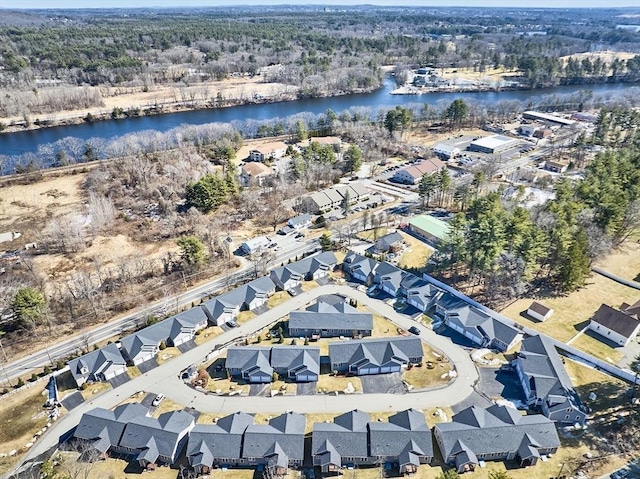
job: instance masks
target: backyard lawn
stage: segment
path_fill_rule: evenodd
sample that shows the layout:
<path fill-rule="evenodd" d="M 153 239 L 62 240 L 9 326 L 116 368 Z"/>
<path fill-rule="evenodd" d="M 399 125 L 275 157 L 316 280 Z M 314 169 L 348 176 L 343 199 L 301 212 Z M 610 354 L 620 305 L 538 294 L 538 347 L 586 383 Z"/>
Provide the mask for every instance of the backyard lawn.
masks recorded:
<path fill-rule="evenodd" d="M 588 321 L 603 303 L 618 308 L 624 302 L 631 304 L 640 298 L 640 291 L 636 290 L 594 273 L 590 277 L 586 286 L 570 294 L 553 297 L 537 298 L 530 297 L 518 300 L 501 311 L 502 314 L 526 326 L 551 336 L 561 341 L 566 342 L 588 325 Z M 552 317 L 544 322 L 539 322 L 526 316 L 526 311 L 534 299 L 555 310 Z"/>
<path fill-rule="evenodd" d="M 404 252 L 399 261 L 398 266 L 405 269 L 420 268 L 424 267 L 428 259 L 434 250 L 430 246 L 410 235 L 405 233 L 400 233 L 403 237 L 405 242 L 409 245 L 408 249 Z"/>

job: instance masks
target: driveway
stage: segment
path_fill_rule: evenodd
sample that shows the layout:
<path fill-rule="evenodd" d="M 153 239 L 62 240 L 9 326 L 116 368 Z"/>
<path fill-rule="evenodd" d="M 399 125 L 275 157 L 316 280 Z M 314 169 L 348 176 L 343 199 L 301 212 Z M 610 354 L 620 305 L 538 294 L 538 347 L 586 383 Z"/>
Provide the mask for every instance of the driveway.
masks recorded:
<path fill-rule="evenodd" d="M 151 359 L 137 365 L 137 367 L 142 374 L 145 374 L 158 367 L 159 365 L 155 357 Z"/>
<path fill-rule="evenodd" d="M 315 395 L 317 392 L 317 382 L 310 382 L 306 383 L 297 383 L 296 396 L 302 396 Z"/>
<path fill-rule="evenodd" d="M 256 397 L 254 396 L 262 397 L 266 397 L 270 396 L 271 384 L 270 383 L 266 384 L 249 384 L 249 396 Z"/>
<path fill-rule="evenodd" d="M 402 373 L 391 373 L 389 374 L 370 375 L 360 376 L 359 377 L 361 381 L 364 394 L 406 394 L 406 389 L 402 380 Z"/>
<path fill-rule="evenodd" d="M 195 340 L 190 340 L 188 341 L 183 343 L 177 346 L 177 349 L 183 354 L 197 346 L 196 345 Z"/>
<path fill-rule="evenodd" d="M 519 382 L 517 374 L 513 372 L 500 371 L 500 368 L 478 367 L 480 377 L 477 388 L 480 392 L 491 398 L 501 398 L 512 400 L 523 401 L 525 400 L 521 386 Z"/>
<path fill-rule="evenodd" d="M 114 388 L 118 387 L 122 385 L 131 380 L 131 379 L 127 373 L 126 372 L 116 376 L 108 381 L 111 385 Z"/>
<path fill-rule="evenodd" d="M 82 395 L 79 391 L 78 391 L 66 397 L 66 398 L 61 401 L 62 405 L 69 411 L 70 411 L 81 405 L 85 400 Z"/>

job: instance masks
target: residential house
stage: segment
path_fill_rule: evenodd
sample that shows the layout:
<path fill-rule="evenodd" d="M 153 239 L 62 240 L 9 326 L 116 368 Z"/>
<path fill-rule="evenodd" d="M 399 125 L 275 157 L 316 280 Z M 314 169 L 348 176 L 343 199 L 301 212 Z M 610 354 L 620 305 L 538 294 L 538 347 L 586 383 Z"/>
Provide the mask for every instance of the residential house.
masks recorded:
<path fill-rule="evenodd" d="M 261 466 L 270 470 L 273 475 L 282 476 L 287 474 L 289 466 L 298 467 L 303 464 L 304 456 L 304 438 L 306 422 L 305 416 L 294 412 L 288 412 L 269 420 L 269 425 L 251 425 L 247 427 L 244 436 L 242 458 L 247 466 Z"/>
<path fill-rule="evenodd" d="M 306 228 L 312 224 L 312 216 L 307 213 L 302 214 L 289 219 L 286 225 L 295 230 L 300 230 Z"/>
<path fill-rule="evenodd" d="M 330 211 L 339 205 L 339 203 L 335 205 L 333 201 L 324 191 L 320 191 L 312 194 L 306 197 L 302 200 L 306 208 L 311 212 L 315 214 L 321 214 L 326 213 Z"/>
<path fill-rule="evenodd" d="M 336 266 L 337 262 L 335 255 L 331 252 L 324 252 L 307 257 L 299 261 L 281 267 L 271 271 L 270 278 L 279 289 L 288 291 L 300 286 L 303 280 L 314 280 L 326 276 Z"/>
<path fill-rule="evenodd" d="M 194 427 L 189 435 L 186 454 L 190 465 L 197 474 L 209 474 L 214 466 L 224 467 L 241 465 L 243 461 L 242 456 L 242 443 L 245 430 L 254 422 L 254 417 L 242 412 L 237 412 L 219 419 L 213 424 L 199 424 Z"/>
<path fill-rule="evenodd" d="M 435 158 L 424 159 L 419 162 L 407 167 L 396 170 L 393 176 L 395 182 L 407 184 L 417 184 L 425 174 L 430 175 L 438 172 L 446 166 L 444 162 L 438 158 L 434 157 Z"/>
<path fill-rule="evenodd" d="M 604 304 L 602 304 L 591 319 L 588 328 L 600 336 L 620 346 L 624 347 L 637 336 L 640 330 L 640 321 L 633 316 Z"/>
<path fill-rule="evenodd" d="M 286 379 L 295 382 L 313 382 L 318 381 L 320 370 L 320 348 L 311 347 L 275 346 L 271 348 L 270 364 L 281 379 Z"/>
<path fill-rule="evenodd" d="M 227 351 L 227 355 L 225 363 L 225 368 L 230 376 L 236 378 L 240 378 L 250 383 L 271 383 L 274 370 L 270 363 L 270 348 L 264 347 L 229 347 Z"/>
<path fill-rule="evenodd" d="M 110 452 L 122 452 L 119 448 L 120 440 L 127 424 L 133 419 L 146 416 L 149 412 L 148 408 L 138 403 L 129 403 L 118 406 L 113 410 L 98 408 L 93 409 L 83 414 L 78 425 L 73 433 L 73 437 L 77 440 L 81 441 L 92 448 L 103 458 L 108 458 Z"/>
<path fill-rule="evenodd" d="M 271 159 L 278 159 L 284 156 L 288 146 L 283 142 L 279 141 L 266 143 L 257 147 L 249 152 L 249 161 L 254 162 L 264 162 Z"/>
<path fill-rule="evenodd" d="M 375 459 L 371 457 L 368 448 L 368 429 L 370 418 L 368 413 L 358 410 L 354 410 L 335 417 L 333 422 L 315 423 L 313 426 L 311 452 L 314 466 L 319 466 L 323 474 L 340 472 L 341 468 L 351 468 L 363 465 L 372 465 Z"/>
<path fill-rule="evenodd" d="M 254 310 L 267 303 L 269 297 L 275 292 L 276 286 L 272 280 L 268 277 L 262 277 L 257 279 L 236 288 L 224 294 L 211 299 L 202 304 L 202 308 L 212 324 L 219 325 L 235 318 L 241 310 Z"/>
<path fill-rule="evenodd" d="M 395 253 L 402 249 L 404 239 L 400 233 L 396 232 L 392 232 L 378 239 L 371 247 L 367 249 L 367 253 L 375 255 L 379 254 L 390 253 Z"/>
<path fill-rule="evenodd" d="M 337 337 L 341 336 L 354 337 L 371 336 L 373 327 L 373 318 L 372 314 L 359 311 L 345 302 L 330 304 L 320 301 L 303 311 L 292 311 L 289 316 L 289 334 L 293 337 L 304 337 L 315 339 L 322 337 Z"/>
<path fill-rule="evenodd" d="M 255 238 L 249 239 L 241 244 L 240 248 L 245 254 L 249 255 L 261 252 L 262 251 L 269 246 L 272 242 L 268 237 L 264 236 L 260 236 Z"/>
<path fill-rule="evenodd" d="M 174 463 L 182 451 L 188 439 L 188 435 L 195 425 L 194 416 L 183 411 L 172 411 L 160 415 L 157 419 L 147 416 L 141 416 L 131 419 L 126 426 L 119 444 L 120 449 L 128 452 L 128 454 L 134 455 L 141 467 L 148 469 L 155 469 L 157 465 L 162 464 L 170 465 Z"/>
<path fill-rule="evenodd" d="M 525 338 L 522 342 L 522 347 L 516 358 L 512 363 L 517 373 L 527 401 L 530 406 L 538 406 L 546 417 L 560 424 L 584 424 L 586 420 L 586 413 L 566 371 L 551 338 L 536 335 Z"/>
<path fill-rule="evenodd" d="M 400 293 L 401 284 L 404 278 L 408 273 L 387 262 L 381 262 L 375 270 L 375 282 L 380 285 L 380 289 L 391 295 L 392 297 L 396 297 Z"/>
<path fill-rule="evenodd" d="M 503 461 L 508 460 L 514 461 L 522 467 L 531 466 L 557 452 L 560 443 L 554 423 L 542 415 L 523 415 L 516 409 L 504 406 L 494 405 L 486 409 L 472 406 L 454 415 L 451 422 L 435 424 L 434 434 L 445 462 L 455 467 L 458 473 L 472 471 L 483 462 L 489 460 Z"/>
<path fill-rule="evenodd" d="M 89 353 L 79 358 L 71 360 L 68 364 L 71 373 L 78 387 L 82 386 L 85 382 L 96 382 L 107 381 L 121 374 L 126 373 L 126 362 L 117 346 L 113 342 L 95 351 Z"/>
<path fill-rule="evenodd" d="M 344 272 L 348 274 L 351 279 L 361 282 L 365 284 L 370 284 L 374 281 L 375 275 L 374 273 L 379 264 L 377 261 L 354 252 L 350 251 L 345 258 L 342 265 Z"/>
<path fill-rule="evenodd" d="M 370 195 L 369 190 L 365 186 L 360 183 L 354 182 L 334 189 L 342 196 L 343 200 L 349 197 L 349 205 L 355 204 L 368 199 Z"/>
<path fill-rule="evenodd" d="M 399 474 L 406 474 L 415 473 L 420 464 L 431 463 L 434 457 L 433 444 L 431 430 L 427 424 L 423 412 L 412 409 L 408 409 L 397 413 L 389 417 L 387 422 L 370 422 L 369 430 L 370 457 L 392 464 L 399 469 Z"/>
<path fill-rule="evenodd" d="M 442 291 L 438 288 L 429 283 L 423 282 L 424 283 L 414 285 L 406 289 L 406 300 L 408 304 L 423 312 L 427 311 L 434 306 L 442 295 Z"/>
<path fill-rule="evenodd" d="M 332 370 L 344 373 L 359 375 L 386 374 L 384 373 L 400 372 L 406 365 L 422 363 L 423 357 L 422 343 L 419 338 L 411 337 L 392 338 L 369 340 L 355 340 L 329 344 L 329 356 Z"/>
<path fill-rule="evenodd" d="M 243 286 L 246 288 L 244 301 L 241 309 L 253 310 L 267 303 L 270 296 L 274 295 L 276 288 L 276 286 L 270 278 L 265 276 L 252 281 Z"/>
<path fill-rule="evenodd" d="M 323 474 L 338 473 L 344 468 L 351 468 L 360 466 L 386 463 L 398 469 L 401 474 L 414 473 L 420 464 L 429 463 L 433 460 L 433 448 L 431 432 L 422 413 L 412 409 L 393 414 L 387 422 L 371 421 L 368 414 L 359 410 L 355 410 L 336 417 L 332 423 L 315 423 L 313 427 L 311 452 L 314 466 L 319 466 Z"/>
<path fill-rule="evenodd" d="M 247 294 L 247 286 L 243 285 L 228 292 L 207 301 L 201 305 L 206 314 L 213 325 L 219 325 L 234 319 L 243 307 Z"/>
<path fill-rule="evenodd" d="M 178 346 L 186 342 L 194 339 L 197 331 L 206 328 L 208 324 L 208 318 L 202 307 L 196 306 L 169 318 L 165 321 L 170 326 L 169 333 L 167 340 L 167 344 L 174 346 Z"/>
<path fill-rule="evenodd" d="M 261 187 L 266 181 L 266 180 L 274 176 L 274 172 L 272 168 L 259 162 L 251 162 L 243 165 L 241 169 L 240 179 L 242 186 L 247 187 L 256 185 Z"/>
<path fill-rule="evenodd" d="M 527 315 L 542 322 L 543 322 L 550 318 L 553 313 L 553 309 L 549 308 L 541 303 L 537 302 L 538 301 L 533 301 L 529 307 L 527 311 Z"/>
<path fill-rule="evenodd" d="M 463 335 L 479 346 L 494 348 L 502 351 L 506 351 L 514 347 L 523 337 L 522 331 L 460 300 L 452 299 L 451 295 L 445 294 L 438 301 L 437 313 L 443 316 L 444 322 L 447 326 Z"/>

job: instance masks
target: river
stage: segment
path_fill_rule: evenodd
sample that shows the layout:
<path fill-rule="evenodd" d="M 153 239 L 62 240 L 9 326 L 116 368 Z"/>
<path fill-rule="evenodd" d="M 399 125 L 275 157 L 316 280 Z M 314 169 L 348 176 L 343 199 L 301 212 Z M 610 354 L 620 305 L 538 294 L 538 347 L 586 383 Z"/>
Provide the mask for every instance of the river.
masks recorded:
<path fill-rule="evenodd" d="M 475 92 L 453 93 L 446 92 L 426 93 L 422 95 L 390 95 L 395 86 L 393 79 L 387 77 L 382 88 L 370 93 L 354 94 L 336 97 L 307 99 L 285 102 L 247 105 L 215 109 L 196 110 L 159 115 L 103 121 L 0 134 L 0 155 L 14 156 L 37 152 L 38 146 L 53 142 L 66 137 L 75 137 L 85 140 L 97 137 L 107 140 L 130 133 L 148 130 L 167 131 L 184 124 L 195 125 L 218 122 L 226 123 L 234 121 L 255 120 L 266 120 L 276 118 L 283 118 L 304 112 L 319 114 L 331 109 L 338 114 L 350 108 L 357 107 L 375 108 L 427 103 L 433 105 L 443 101 L 450 102 L 457 98 L 462 98 L 468 101 L 492 103 L 503 100 L 529 101 L 544 95 L 573 93 L 579 90 L 590 90 L 596 93 L 611 93 L 624 90 L 637 84 L 627 84 L 621 83 L 580 86 L 561 86 L 547 89 L 492 92 Z"/>

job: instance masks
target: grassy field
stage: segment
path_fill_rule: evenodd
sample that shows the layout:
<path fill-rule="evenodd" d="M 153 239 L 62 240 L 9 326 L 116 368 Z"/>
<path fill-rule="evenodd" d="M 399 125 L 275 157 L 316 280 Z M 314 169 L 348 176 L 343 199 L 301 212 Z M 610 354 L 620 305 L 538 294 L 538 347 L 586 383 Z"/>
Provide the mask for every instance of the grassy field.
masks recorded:
<path fill-rule="evenodd" d="M 542 298 L 528 297 L 516 301 L 500 312 L 506 316 L 526 326 L 565 342 L 571 338 L 587 325 L 589 320 L 600 306 L 604 303 L 616 308 L 624 302 L 631 304 L 640 297 L 640 292 L 632 288 L 620 284 L 597 274 L 592 274 L 586 286 L 570 294 Z M 526 316 L 526 311 L 533 300 L 537 300 L 554 310 L 553 316 L 545 322 L 540 322 Z M 607 267 L 606 263 L 603 267 Z"/>
<path fill-rule="evenodd" d="M 238 324 L 242 324 L 247 322 L 255 318 L 256 316 L 255 312 L 249 311 L 242 311 L 237 315 L 236 320 Z"/>
<path fill-rule="evenodd" d="M 268 307 L 271 309 L 285 302 L 292 297 L 285 291 L 278 291 L 272 295 L 268 300 Z"/>
<path fill-rule="evenodd" d="M 405 233 L 401 233 L 405 242 L 409 244 L 409 248 L 405 251 L 399 261 L 398 266 L 401 268 L 420 268 L 424 267 L 428 259 L 434 250 L 423 242 Z"/>
<path fill-rule="evenodd" d="M 626 405 L 628 402 L 624 397 L 624 393 L 628 386 L 626 383 L 580 363 L 571 360 L 565 359 L 565 368 L 575 388 L 582 400 L 590 406 L 594 411 L 593 416 L 597 417 L 610 415 L 612 411 Z M 589 395 L 592 391 L 597 396 L 595 400 L 590 400 Z"/>
<path fill-rule="evenodd" d="M 77 462 L 78 453 L 70 452 L 64 452 L 59 456 L 62 460 L 60 465 L 55 470 L 60 474 L 55 477 L 69 477 L 91 479 L 100 479 L 104 478 L 115 479 L 126 479 L 134 477 L 143 477 L 146 479 L 176 479 L 179 473 L 178 468 L 160 467 L 153 471 L 144 471 L 139 467 L 135 461 L 129 462 L 120 459 L 110 458 L 104 461 L 87 462 L 83 461 Z"/>
<path fill-rule="evenodd" d="M 613 364 L 617 363 L 624 355 L 623 353 L 609 345 L 599 340 L 597 336 L 590 331 L 586 331 L 570 343 L 571 345 L 577 348 L 587 352 L 596 357 L 604 360 Z"/>

